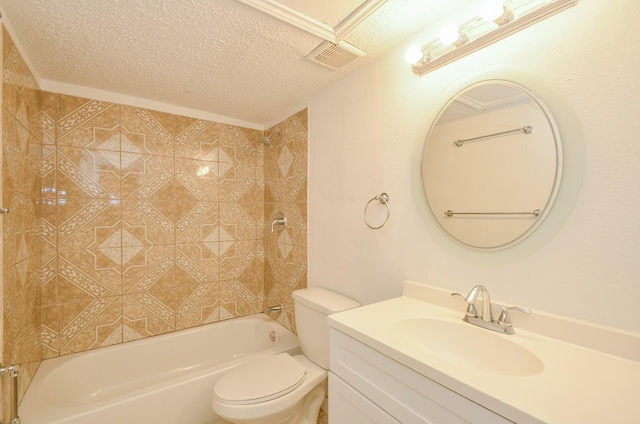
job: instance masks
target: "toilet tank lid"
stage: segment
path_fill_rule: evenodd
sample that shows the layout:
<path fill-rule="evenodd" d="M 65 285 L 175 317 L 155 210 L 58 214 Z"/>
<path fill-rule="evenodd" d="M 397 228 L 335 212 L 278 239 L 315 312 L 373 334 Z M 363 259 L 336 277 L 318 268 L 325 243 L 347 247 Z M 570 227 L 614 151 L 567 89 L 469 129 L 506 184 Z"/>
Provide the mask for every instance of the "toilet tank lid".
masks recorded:
<path fill-rule="evenodd" d="M 332 291 L 321 288 L 307 288 L 303 289 L 297 290 L 292 293 L 293 299 L 311 308 L 327 315 L 355 308 L 360 306 L 360 304 L 352 299 Z"/>

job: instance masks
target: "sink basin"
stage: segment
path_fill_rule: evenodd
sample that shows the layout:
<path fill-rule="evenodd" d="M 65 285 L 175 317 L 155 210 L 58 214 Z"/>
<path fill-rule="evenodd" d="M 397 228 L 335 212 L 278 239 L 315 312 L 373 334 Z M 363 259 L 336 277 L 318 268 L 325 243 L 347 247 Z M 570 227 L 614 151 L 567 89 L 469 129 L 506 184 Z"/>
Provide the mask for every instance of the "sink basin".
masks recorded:
<path fill-rule="evenodd" d="M 427 354 L 448 362 L 488 373 L 513 376 L 523 376 L 539 374 L 543 369 L 543 363 L 537 356 L 525 348 L 509 340 L 512 336 L 499 334 L 470 324 L 462 321 L 456 322 L 427 318 L 409 318 L 398 321 L 395 325 L 396 332 L 405 342 Z"/>

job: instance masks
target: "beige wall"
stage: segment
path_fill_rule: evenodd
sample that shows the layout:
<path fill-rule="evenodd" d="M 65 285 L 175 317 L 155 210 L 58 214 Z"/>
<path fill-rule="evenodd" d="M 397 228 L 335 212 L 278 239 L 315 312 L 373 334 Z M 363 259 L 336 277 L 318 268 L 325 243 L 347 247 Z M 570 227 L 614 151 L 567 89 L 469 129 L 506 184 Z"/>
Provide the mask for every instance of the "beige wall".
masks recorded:
<path fill-rule="evenodd" d="M 18 364 L 22 366 L 19 377 L 20 399 L 31 380 L 42 358 L 42 350 L 40 342 L 40 277 L 42 244 L 39 196 L 41 181 L 42 133 L 40 122 L 42 95 L 36 82 L 6 31 L 2 28 L 2 164 L 2 207 L 9 209 L 9 214 L 2 216 L 3 251 L 2 264 L 2 304 L 3 322 L 2 359 L 3 365 Z M 9 396 L 2 395 L 3 419 L 7 421 L 9 412 Z M 10 393 L 10 379 L 3 375 L 1 393 Z"/>

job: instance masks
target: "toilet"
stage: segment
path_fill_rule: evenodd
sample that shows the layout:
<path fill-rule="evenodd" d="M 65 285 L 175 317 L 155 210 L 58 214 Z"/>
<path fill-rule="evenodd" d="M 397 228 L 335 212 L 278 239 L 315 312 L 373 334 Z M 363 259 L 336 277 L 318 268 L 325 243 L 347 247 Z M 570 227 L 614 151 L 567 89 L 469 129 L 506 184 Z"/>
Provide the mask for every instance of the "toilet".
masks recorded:
<path fill-rule="evenodd" d="M 323 288 L 307 288 L 293 292 L 296 325 L 300 344 L 303 354 L 291 356 L 287 353 L 272 355 L 256 359 L 229 370 L 215 383 L 212 404 L 215 413 L 228 422 L 235 424 L 316 424 L 319 410 L 325 398 L 325 382 L 329 365 L 329 331 L 326 317 L 331 314 L 355 308 L 361 305 L 351 299 Z"/>

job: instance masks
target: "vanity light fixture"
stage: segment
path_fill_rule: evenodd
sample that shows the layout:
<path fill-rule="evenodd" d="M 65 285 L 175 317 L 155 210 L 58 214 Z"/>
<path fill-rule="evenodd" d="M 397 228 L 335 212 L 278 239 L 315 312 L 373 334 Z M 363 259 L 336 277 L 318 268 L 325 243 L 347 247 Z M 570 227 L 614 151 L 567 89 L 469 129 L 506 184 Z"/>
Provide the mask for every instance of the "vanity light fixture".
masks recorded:
<path fill-rule="evenodd" d="M 420 76 L 443 66 L 478 50 L 575 5 L 579 0 L 486 0 L 482 7 L 481 15 L 467 21 L 459 26 L 448 26 L 443 29 L 439 38 L 421 47 L 411 46 L 405 55 L 405 60 L 411 64 L 413 72 Z"/>
<path fill-rule="evenodd" d="M 486 0 L 481 9 L 481 17 L 486 21 L 492 21 L 499 26 L 501 26 L 512 21 L 514 19 L 514 15 L 512 11 L 503 4 L 505 3 L 501 0 Z"/>

